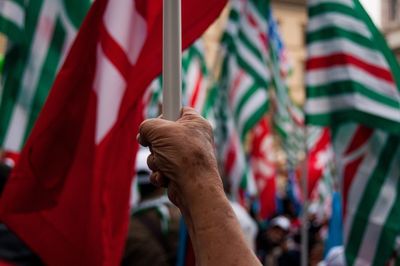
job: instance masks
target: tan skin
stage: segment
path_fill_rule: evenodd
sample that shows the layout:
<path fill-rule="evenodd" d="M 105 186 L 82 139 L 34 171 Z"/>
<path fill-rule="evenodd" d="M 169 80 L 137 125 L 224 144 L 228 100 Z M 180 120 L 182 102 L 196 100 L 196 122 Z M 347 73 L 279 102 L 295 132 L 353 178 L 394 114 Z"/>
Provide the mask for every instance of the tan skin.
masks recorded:
<path fill-rule="evenodd" d="M 226 198 L 218 171 L 217 163 L 214 152 L 213 136 L 211 127 L 207 121 L 190 108 L 184 108 L 180 119 L 175 122 L 164 120 L 159 118 L 144 121 L 140 126 L 138 139 L 141 145 L 150 147 L 151 153 L 148 159 L 148 164 L 153 173 L 150 179 L 155 186 L 168 186 L 168 195 L 170 199 L 181 211 L 186 222 L 193 245 L 196 258 L 196 266 L 227 266 L 231 265 L 244 266 L 261 265 L 246 243 L 237 220 L 227 198 Z"/>

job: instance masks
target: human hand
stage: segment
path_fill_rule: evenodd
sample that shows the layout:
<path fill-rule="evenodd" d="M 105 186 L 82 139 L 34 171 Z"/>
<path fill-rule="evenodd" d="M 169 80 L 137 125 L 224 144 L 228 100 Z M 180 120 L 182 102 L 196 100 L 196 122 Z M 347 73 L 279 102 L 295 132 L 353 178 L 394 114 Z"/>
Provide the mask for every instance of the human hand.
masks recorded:
<path fill-rule="evenodd" d="M 150 148 L 151 154 L 148 158 L 147 162 L 149 167 L 153 172 L 150 178 L 151 182 L 157 186 L 168 186 L 168 195 L 171 201 L 179 207 L 184 207 L 185 202 L 189 201 L 194 196 L 199 196 L 206 185 L 209 192 L 214 189 L 223 191 L 222 184 L 218 174 L 217 162 L 215 158 L 212 129 L 209 123 L 191 108 L 183 108 L 182 115 L 176 122 L 165 120 L 160 118 L 147 120 L 142 123 L 139 129 L 139 143 Z"/>

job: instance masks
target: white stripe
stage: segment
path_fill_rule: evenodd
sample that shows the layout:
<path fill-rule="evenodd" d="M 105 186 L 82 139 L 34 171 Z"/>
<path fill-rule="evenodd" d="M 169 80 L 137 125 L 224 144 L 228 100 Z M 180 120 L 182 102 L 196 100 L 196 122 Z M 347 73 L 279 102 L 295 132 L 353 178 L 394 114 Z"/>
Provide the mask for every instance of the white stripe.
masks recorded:
<path fill-rule="evenodd" d="M 382 187 L 381 187 L 379 196 L 375 202 L 374 206 L 370 214 L 367 229 L 363 232 L 363 237 L 355 265 L 358 266 L 363 266 L 367 262 L 372 263 L 376 255 L 378 256 L 381 254 L 376 254 L 377 245 L 378 245 L 382 230 L 393 206 L 397 195 L 397 188 L 399 180 L 400 166 L 399 162 L 400 160 L 400 150 L 399 148 L 393 159 L 385 181 Z M 380 144 L 384 147 L 384 142 Z"/>
<path fill-rule="evenodd" d="M 105 56 L 99 44 L 97 55 L 96 71 L 94 83 L 94 90 L 97 94 L 97 115 L 96 132 L 95 141 L 98 145 L 109 131 L 110 131 L 117 120 L 120 107 L 124 93 L 126 89 L 126 82 L 120 73 Z"/>
<path fill-rule="evenodd" d="M 329 56 L 340 53 L 347 54 L 352 56 L 366 63 L 386 70 L 390 69 L 386 59 L 384 57 L 380 52 L 362 46 L 350 40 L 342 38 L 337 38 L 329 40 L 323 41 L 319 41 L 308 45 L 307 51 L 309 60 L 315 57 Z"/>
<path fill-rule="evenodd" d="M 313 70 L 309 70 L 306 76 L 306 82 L 307 86 L 323 86 L 333 82 L 348 81 L 356 82 L 364 86 L 364 87 L 391 99 L 396 100 L 400 103 L 400 94 L 397 90 L 394 84 L 385 80 L 379 78 L 367 72 L 362 69 L 352 65 L 348 65 L 344 66 L 338 66 L 334 67 L 324 68 Z"/>
<path fill-rule="evenodd" d="M 64 62 L 66 57 L 67 56 L 70 49 L 71 48 L 77 34 L 77 29 L 73 25 L 71 22 L 69 17 L 66 12 L 65 8 L 61 8 L 59 18 L 66 32 L 65 37 L 64 43 L 61 54 L 62 54 L 62 58 L 60 60 L 58 68 L 59 67 L 60 68 Z"/>
<path fill-rule="evenodd" d="M 231 85 L 230 92 L 230 102 L 232 108 L 235 112 L 239 104 L 242 99 L 246 93 L 253 84 L 254 82 L 249 76 L 245 75 L 244 74 L 239 82 L 238 83 L 240 84 L 234 84 L 231 81 L 230 87 Z M 237 86 L 237 88 L 232 88 L 233 85 Z M 231 93 L 235 93 L 233 96 Z"/>
<path fill-rule="evenodd" d="M 252 69 L 264 80 L 269 80 L 270 74 L 267 70 L 267 66 L 263 64 L 264 63 L 260 61 L 260 59 L 255 56 L 244 44 L 243 45 L 239 39 L 236 43 L 238 49 L 238 53 L 241 57 L 243 61 L 244 59 Z"/>
<path fill-rule="evenodd" d="M 244 126 L 246 123 L 262 105 L 266 103 L 268 99 L 268 96 L 265 90 L 257 90 L 248 101 L 247 100 L 244 106 L 243 106 L 239 115 L 238 122 L 239 133 L 242 135 L 243 134 Z"/>
<path fill-rule="evenodd" d="M 365 156 L 355 175 L 352 183 L 349 189 L 347 197 L 347 209 L 344 226 L 344 232 L 345 244 L 349 241 L 348 237 L 351 229 L 354 225 L 353 222 L 354 216 L 358 209 L 361 199 L 363 195 L 362 191 L 364 191 L 366 187 L 369 180 L 368 176 L 369 177 L 375 168 L 378 162 L 377 159 L 377 155 L 381 153 L 382 146 L 373 144 L 384 136 L 379 132 L 374 132 L 374 134 L 366 144 L 361 147 L 362 152 L 361 154 Z M 340 171 L 343 176 L 344 167 L 348 164 L 352 162 L 352 154 L 347 155 L 342 155 L 343 157 L 337 159 Z M 346 132 L 342 131 L 342 133 L 349 135 L 353 135 L 355 131 L 351 132 Z M 336 141 L 340 142 L 341 138 L 339 135 L 335 142 L 335 146 L 338 145 Z M 358 150 L 354 152 L 359 152 Z"/>
<path fill-rule="evenodd" d="M 325 3 L 334 3 L 344 5 L 349 7 L 353 7 L 354 5 L 353 0 L 308 0 L 308 6 L 311 7 Z"/>
<path fill-rule="evenodd" d="M 331 12 L 332 13 L 324 13 L 313 17 L 309 20 L 307 30 L 309 33 L 333 26 L 336 27 L 359 34 L 369 39 L 372 37 L 371 33 L 367 27 L 363 22 L 359 20 L 344 14 Z"/>
<path fill-rule="evenodd" d="M 338 111 L 352 109 L 360 110 L 360 111 L 393 121 L 394 122 L 400 123 L 400 109 L 387 106 L 376 101 L 372 100 L 368 98 L 363 95 L 357 94 L 345 94 L 343 95 L 322 97 L 320 98 L 312 98 L 307 100 L 305 108 L 306 113 L 310 115 L 317 115 L 323 113 L 333 112 Z"/>
<path fill-rule="evenodd" d="M 18 4 L 13 1 L 7 0 L 2 0 L 0 3 L 0 16 L 3 17 L 11 22 L 15 24 L 20 28 L 23 29 L 25 25 L 25 13 L 23 8 Z"/>
<path fill-rule="evenodd" d="M 138 12 L 136 8 L 136 0 L 120 0 L 118 1 L 109 1 L 104 17 L 105 26 L 108 32 L 118 43 L 127 55 L 132 65 L 135 64 L 137 60 L 146 39 L 147 31 L 147 25 L 145 20 Z"/>
<path fill-rule="evenodd" d="M 32 102 L 40 76 L 43 64 L 49 49 L 55 24 L 55 21 L 60 5 L 59 1 L 49 0 L 44 0 L 38 23 L 31 47 L 28 60 L 22 78 L 21 90 L 14 110 L 11 118 L 11 122 L 4 143 L 4 148 L 13 151 L 19 151 L 21 148 L 28 122 L 31 110 Z"/>

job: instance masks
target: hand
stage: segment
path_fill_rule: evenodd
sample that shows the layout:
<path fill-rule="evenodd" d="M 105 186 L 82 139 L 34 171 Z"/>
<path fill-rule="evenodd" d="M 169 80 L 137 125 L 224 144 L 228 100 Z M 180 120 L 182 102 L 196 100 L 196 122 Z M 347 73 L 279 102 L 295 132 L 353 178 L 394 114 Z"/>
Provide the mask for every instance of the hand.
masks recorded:
<path fill-rule="evenodd" d="M 216 189 L 222 189 L 222 183 L 219 177 L 218 172 L 217 162 L 215 158 L 212 129 L 209 123 L 191 108 L 184 108 L 180 119 L 177 122 L 165 120 L 160 118 L 147 120 L 142 123 L 139 129 L 139 143 L 150 148 L 151 154 L 148 158 L 148 166 L 153 172 L 150 178 L 151 182 L 157 186 L 168 186 L 168 194 L 172 202 L 181 208 L 194 195 L 198 196 L 205 186 L 211 186 Z"/>

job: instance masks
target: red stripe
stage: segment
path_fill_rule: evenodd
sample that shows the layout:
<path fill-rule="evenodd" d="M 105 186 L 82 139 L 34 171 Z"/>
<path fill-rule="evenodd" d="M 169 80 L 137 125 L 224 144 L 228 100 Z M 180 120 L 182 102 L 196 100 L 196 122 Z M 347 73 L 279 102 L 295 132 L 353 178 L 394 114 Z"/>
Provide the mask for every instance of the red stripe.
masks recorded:
<path fill-rule="evenodd" d="M 100 42 L 104 53 L 108 59 L 118 70 L 123 77 L 124 77 L 125 81 L 128 81 L 129 75 L 133 66 L 131 64 L 125 52 L 122 48 L 113 38 L 109 33 L 106 28 L 103 21 L 101 27 Z"/>
<path fill-rule="evenodd" d="M 231 106 L 239 88 L 239 84 L 241 83 L 242 79 L 244 76 L 245 75 L 244 71 L 240 69 L 236 76 L 235 77 L 232 83 L 232 87 L 230 88 L 229 95 L 229 100 L 231 104 Z"/>
<path fill-rule="evenodd" d="M 199 73 L 200 71 L 198 79 L 197 78 L 193 93 L 191 98 L 190 105 L 192 107 L 197 107 L 194 105 L 196 105 L 200 91 L 202 82 L 203 80 L 203 76 L 200 70 Z"/>
<path fill-rule="evenodd" d="M 337 66 L 345 66 L 352 65 L 357 67 L 366 71 L 372 75 L 378 78 L 394 83 L 393 75 L 389 70 L 378 67 L 365 62 L 361 59 L 355 57 L 351 55 L 343 53 L 337 53 L 339 54 L 328 55 L 330 56 L 315 57 L 308 60 L 306 68 L 308 70 L 312 70 Z"/>
<path fill-rule="evenodd" d="M 233 139 L 231 137 L 231 141 L 229 143 L 229 148 L 228 153 L 226 157 L 225 169 L 226 173 L 227 174 L 231 173 L 233 166 L 236 160 L 237 156 Z"/>
<path fill-rule="evenodd" d="M 356 130 L 354 135 L 353 136 L 349 146 L 348 147 L 344 154 L 347 155 L 348 155 L 358 149 L 368 141 L 373 133 L 373 130 L 364 126 L 360 125 Z"/>

